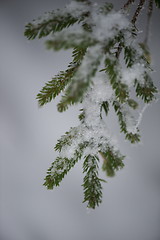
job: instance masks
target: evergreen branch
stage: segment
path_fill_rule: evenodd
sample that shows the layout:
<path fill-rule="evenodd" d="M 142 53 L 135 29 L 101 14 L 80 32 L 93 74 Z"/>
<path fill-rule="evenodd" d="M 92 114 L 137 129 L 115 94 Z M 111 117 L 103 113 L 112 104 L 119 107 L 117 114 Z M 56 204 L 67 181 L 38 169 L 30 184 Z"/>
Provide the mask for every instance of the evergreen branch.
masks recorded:
<path fill-rule="evenodd" d="M 76 150 L 75 148 L 73 154 L 72 152 L 73 157 L 70 158 L 61 156 L 57 157 L 55 161 L 54 161 L 49 169 L 48 168 L 47 175 L 44 180 L 45 180 L 44 185 L 45 186 L 49 189 L 53 189 L 54 186 L 59 186 L 60 182 L 62 181 L 64 177 L 70 170 L 78 161 L 82 157 L 83 151 L 87 146 L 88 144 L 87 142 L 83 142 L 78 144 Z M 64 146 L 68 145 L 71 145 L 66 140 L 65 145 L 63 145 L 64 141 L 65 140 L 60 139 L 55 148 L 56 150 L 61 151 Z M 70 136 L 66 136 L 69 138 L 71 137 Z M 70 141 L 72 139 L 69 139 L 69 140 Z M 60 141 L 62 140 L 62 142 Z M 73 139 L 72 140 L 73 142 Z"/>
<path fill-rule="evenodd" d="M 57 157 L 56 159 L 52 164 L 52 166 L 48 169 L 47 174 L 47 175 L 44 180 L 45 180 L 44 184 L 42 184 L 48 188 L 46 189 L 53 189 L 54 186 L 59 186 L 60 183 L 64 177 L 75 164 L 78 160 L 79 159 L 78 154 L 80 153 L 77 153 L 77 157 L 70 159 L 63 157 L 65 158 Z"/>
<path fill-rule="evenodd" d="M 39 94 L 37 94 L 37 98 L 36 99 L 38 100 L 39 106 L 44 106 L 42 105 L 46 104 L 56 97 L 60 92 L 64 90 L 65 86 L 66 86 L 73 76 L 77 68 L 77 67 L 74 66 L 66 71 L 61 71 L 60 74 L 57 75 L 43 87 Z"/>
<path fill-rule="evenodd" d="M 56 51 L 63 49 L 77 48 L 80 47 L 86 48 L 95 44 L 95 40 L 91 39 L 89 35 L 85 32 L 81 33 L 71 33 L 67 34 L 64 32 L 54 36 L 52 40 L 48 40 L 46 41 L 46 45 L 48 49 L 52 49 Z"/>
<path fill-rule="evenodd" d="M 63 148 L 67 147 L 65 146 L 70 146 L 75 138 L 76 138 L 77 135 L 79 130 L 78 131 L 78 127 L 73 127 L 75 128 L 71 128 L 70 131 L 65 133 L 66 134 L 61 136 L 61 137 L 57 142 L 57 144 L 56 144 L 54 149 L 59 152 L 61 152 Z"/>
<path fill-rule="evenodd" d="M 118 59 L 120 55 L 122 50 L 124 47 L 124 36 L 122 32 L 120 31 L 118 35 L 118 36 L 115 37 L 115 43 L 118 43 L 117 52 L 116 50 L 115 57 Z"/>
<path fill-rule="evenodd" d="M 127 99 L 127 103 L 129 106 L 130 107 L 135 110 L 136 109 L 138 108 L 138 103 L 133 99 Z"/>
<path fill-rule="evenodd" d="M 56 97 L 59 93 L 63 91 L 66 86 L 71 80 L 77 71 L 78 68 L 85 54 L 86 50 L 86 48 L 78 47 L 73 50 L 73 62 L 70 63 L 68 67 L 69 67 L 66 71 L 62 71 L 57 75 L 50 81 L 45 85 L 37 96 L 39 106 L 43 106 L 45 104 L 49 102 Z"/>
<path fill-rule="evenodd" d="M 109 105 L 108 101 L 106 101 L 101 104 L 100 112 L 100 116 L 102 119 L 102 109 L 103 109 L 107 117 L 109 110 Z"/>
<path fill-rule="evenodd" d="M 138 105 L 137 101 L 130 98 L 130 93 L 132 93 L 133 83 L 135 88 L 137 98 L 140 97 L 147 103 L 151 102 L 158 91 L 149 75 L 151 70 L 148 47 L 144 42 L 140 44 L 136 43 L 137 34 L 135 24 L 146 0 L 140 0 L 130 24 L 124 15 L 127 9 L 135 0 L 128 0 L 124 5 L 122 11 L 114 12 L 112 4 L 106 3 L 101 7 L 95 7 L 89 0 L 74 0 L 61 11 L 52 12 L 44 18 L 32 23 L 26 24 L 25 35 L 28 39 L 41 38 L 53 33 L 53 38 L 45 42 L 49 49 L 57 50 L 64 49 L 74 49 L 72 55 L 73 59 L 66 71 L 62 71 L 44 86 L 37 96 L 40 107 L 49 102 L 62 92 L 64 93 L 57 107 L 60 112 L 65 111 L 69 105 L 75 104 L 80 102 L 82 106 L 81 112 L 79 116 L 80 126 L 72 128 L 59 139 L 54 149 L 59 155 L 48 170 L 44 184 L 48 189 L 52 189 L 56 186 L 58 186 L 64 177 L 76 163 L 80 159 L 84 158 L 83 169 L 83 173 L 85 173 L 83 184 L 84 192 L 84 200 L 89 208 L 94 208 L 100 204 L 102 200 L 102 187 L 101 183 L 103 180 L 98 177 L 99 163 L 98 155 L 100 154 L 103 160 L 102 168 L 106 173 L 110 177 L 114 176 L 116 171 L 124 167 L 123 157 L 119 151 L 115 150 L 114 144 L 111 144 L 112 140 L 108 131 L 102 118 L 102 110 L 107 116 L 111 102 L 118 119 L 120 130 L 131 143 L 139 142 L 140 138 L 138 126 L 140 123 L 146 104 L 136 121 L 131 113 L 137 109 Z M 149 0 L 148 19 L 150 19 L 153 5 L 153 0 Z M 124 60 L 121 64 L 120 54 L 124 50 Z M 106 78 L 100 76 L 103 70 L 107 74 Z M 156 5 L 160 7 L 159 0 L 155 0 Z M 102 60 L 105 57 L 104 66 L 102 66 Z M 76 23 L 75 28 L 70 27 Z"/>
<path fill-rule="evenodd" d="M 147 103 L 148 103 L 154 100 L 155 99 L 155 95 L 158 91 L 158 90 L 154 85 L 150 76 L 146 73 L 145 74 L 144 78 L 144 82 L 143 84 L 138 82 L 136 78 L 135 83 L 136 93 L 137 97 L 141 97 L 144 102 Z"/>
<path fill-rule="evenodd" d="M 36 38 L 36 37 L 41 38 L 47 36 L 52 33 L 58 32 L 65 28 L 67 28 L 79 21 L 81 21 L 80 20 L 74 17 L 69 14 L 62 16 L 64 15 L 55 14 L 54 12 L 52 13 L 51 14 L 52 18 L 48 20 L 41 20 L 43 21 L 37 24 L 31 23 L 29 23 L 26 25 L 24 35 L 30 40 L 32 40 Z"/>
<path fill-rule="evenodd" d="M 127 67 L 127 68 L 132 67 L 136 60 L 137 54 L 136 50 L 132 47 L 130 46 L 126 46 L 124 49 L 124 57 L 125 63 Z"/>
<path fill-rule="evenodd" d="M 121 133 L 122 131 L 125 135 L 125 138 L 131 142 L 132 143 L 136 143 L 140 141 L 140 135 L 137 133 L 133 133 L 128 131 L 127 126 L 127 118 L 128 113 L 124 108 L 118 101 L 114 101 L 113 104 L 114 109 L 118 117 Z M 134 129 L 138 131 L 137 132 L 140 130 L 136 129 Z"/>
<path fill-rule="evenodd" d="M 80 118 L 78 119 L 82 122 L 80 123 L 84 123 L 85 118 L 85 114 L 84 109 L 80 109 L 81 112 L 78 117 Z"/>
<path fill-rule="evenodd" d="M 99 161 L 97 156 L 87 155 L 85 158 L 83 166 L 83 173 L 86 173 L 86 176 L 85 174 L 83 185 L 82 184 L 84 191 L 84 201 L 82 202 L 87 202 L 87 207 L 95 209 L 96 206 L 100 206 L 99 205 L 102 201 L 102 190 L 101 181 L 103 181 L 99 178 L 98 177 L 98 161 Z"/>
<path fill-rule="evenodd" d="M 68 4 L 64 10 L 65 11 L 58 11 L 60 10 L 50 12 L 46 14 L 43 18 L 39 18 L 38 21 L 33 20 L 33 23 L 29 23 L 25 26 L 25 30 L 24 34 L 29 40 L 31 39 L 35 39 L 36 37 L 40 38 L 48 36 L 49 34 L 62 31 L 65 28 L 67 28 L 75 24 L 76 22 L 79 23 L 89 16 L 89 11 L 88 11 L 90 3 L 89 1 L 77 1 L 77 6 L 75 7 L 79 8 L 78 11 L 78 15 L 68 9 L 70 8 L 70 4 Z M 71 5 L 75 2 L 74 1 L 70 3 L 72 4 Z"/>
<path fill-rule="evenodd" d="M 89 48 L 78 70 L 74 76 L 72 80 L 67 88 L 65 92 L 65 94 L 62 98 L 60 102 L 57 106 L 58 106 L 58 111 L 62 112 L 63 111 L 67 110 L 68 106 L 79 102 L 83 99 L 82 98 L 88 87 L 91 83 L 92 78 L 94 77 L 97 71 L 100 64 L 100 60 L 102 56 L 101 51 L 97 46 L 94 46 Z M 96 50 L 97 55 L 95 57 L 95 48 Z"/>
<path fill-rule="evenodd" d="M 145 44 L 146 43 L 139 43 L 137 47 L 137 50 L 135 47 L 129 46 L 125 46 L 124 49 L 124 57 L 125 63 L 127 67 L 127 68 L 131 68 L 134 64 L 138 63 L 144 65 L 144 67 L 150 69 L 150 58 L 148 50 Z"/>
<path fill-rule="evenodd" d="M 129 95 L 129 93 L 128 86 L 120 81 L 121 78 L 118 67 L 118 62 L 116 58 L 110 59 L 112 58 L 106 58 L 105 61 L 105 70 L 107 74 L 108 74 L 110 79 L 110 83 L 112 87 L 115 92 L 115 94 L 117 98 L 121 103 L 125 102 Z"/>
<path fill-rule="evenodd" d="M 76 62 L 79 66 L 81 64 L 81 60 L 82 61 L 84 56 L 85 56 L 87 49 L 87 47 L 79 46 L 77 48 L 76 46 L 73 50 L 72 55 L 73 59 L 73 63 L 76 64 Z"/>
<path fill-rule="evenodd" d="M 140 13 L 146 0 L 140 0 L 140 1 L 136 10 L 131 21 L 134 26 Z"/>
<path fill-rule="evenodd" d="M 109 177 L 113 177 L 115 175 L 115 171 L 116 171 L 123 168 L 124 166 L 123 160 L 125 157 L 126 156 L 122 156 L 119 151 L 114 151 L 113 148 L 107 148 L 109 149 L 105 152 L 100 152 L 100 154 L 103 160 L 102 170 L 105 171 L 107 176 Z"/>

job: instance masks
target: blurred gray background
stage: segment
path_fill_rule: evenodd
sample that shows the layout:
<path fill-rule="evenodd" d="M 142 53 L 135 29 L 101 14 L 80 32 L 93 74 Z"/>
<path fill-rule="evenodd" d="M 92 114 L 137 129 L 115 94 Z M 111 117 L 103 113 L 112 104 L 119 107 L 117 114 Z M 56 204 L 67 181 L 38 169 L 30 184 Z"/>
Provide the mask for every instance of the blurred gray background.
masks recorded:
<path fill-rule="evenodd" d="M 46 190 L 42 185 L 47 169 L 56 157 L 53 147 L 60 136 L 72 126 L 78 125 L 78 107 L 72 107 L 65 113 L 58 113 L 56 107 L 59 98 L 39 110 L 35 96 L 44 84 L 44 83 L 61 70 L 65 69 L 71 58 L 71 51 L 54 52 L 46 50 L 42 40 L 28 41 L 23 35 L 25 24 L 41 15 L 46 11 L 63 7 L 70 0 L 61 0 L 57 1 L 49 0 L 0 0 L 0 7 L 0 240 L 96 240 L 160 240 L 160 234 L 160 117 L 160 103 L 158 102 L 152 105 L 146 110 L 140 127 L 142 138 L 141 144 L 137 146 L 132 146 L 120 137 L 115 117 L 111 117 L 110 123 L 115 123 L 114 128 L 120 141 L 120 150 L 128 156 L 125 160 L 125 168 L 117 173 L 116 177 L 108 179 L 108 183 L 104 185 L 103 203 L 95 211 L 86 209 L 86 204 L 82 204 L 83 198 L 83 190 L 81 186 L 83 179 L 80 161 L 65 178 L 60 187 L 50 191 Z M 154 68 L 153 80 L 159 85 L 160 65 L 160 10 L 155 9 L 151 26 L 150 43 Z M 140 27 L 145 26 L 146 20 L 142 12 Z M 122 6 L 125 1 L 112 1 L 117 6 Z M 105 178 L 104 174 L 100 174 Z"/>

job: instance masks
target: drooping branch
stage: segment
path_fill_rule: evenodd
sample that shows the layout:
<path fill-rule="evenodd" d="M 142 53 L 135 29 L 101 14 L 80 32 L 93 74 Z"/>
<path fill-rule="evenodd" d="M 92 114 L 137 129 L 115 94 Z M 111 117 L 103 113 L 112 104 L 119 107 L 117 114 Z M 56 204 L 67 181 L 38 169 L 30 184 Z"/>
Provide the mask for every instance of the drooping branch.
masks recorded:
<path fill-rule="evenodd" d="M 95 209 L 102 201 L 102 183 L 104 180 L 99 178 L 99 156 L 103 159 L 102 171 L 105 171 L 108 177 L 114 176 L 116 171 L 124 167 L 123 159 L 125 157 L 120 153 L 104 117 L 108 115 L 110 108 L 113 108 L 118 120 L 120 131 L 124 134 L 125 138 L 133 144 L 140 141 L 140 136 L 138 126 L 139 125 L 144 111 L 150 102 L 155 100 L 158 90 L 152 80 L 150 75 L 151 71 L 150 62 L 147 57 L 145 43 L 139 43 L 135 25 L 143 7 L 145 0 L 139 0 L 134 13 L 133 18 L 126 18 L 126 12 L 136 0 L 127 0 L 121 11 L 114 11 L 112 4 L 106 3 L 100 7 L 86 0 L 72 0 L 64 9 L 53 12 L 39 21 L 31 23 L 26 26 L 25 36 L 29 39 L 47 37 L 54 33 L 51 39 L 47 40 L 47 45 L 49 49 L 57 50 L 66 49 L 73 49 L 73 59 L 66 71 L 60 71 L 51 81 L 47 82 L 40 92 L 37 96 L 40 106 L 49 102 L 62 92 L 65 92 L 58 104 L 58 112 L 66 111 L 70 105 L 80 103 L 81 105 L 81 113 L 79 117 L 80 122 L 78 126 L 70 128 L 70 130 L 58 140 L 54 150 L 58 152 L 57 158 L 48 169 L 44 184 L 48 189 L 52 189 L 60 184 L 63 179 L 79 160 L 84 160 L 83 167 L 84 179 L 83 183 L 84 195 L 84 202 L 87 202 L 87 207 Z M 147 25 L 149 25 L 152 12 L 153 6 L 153 0 L 148 0 L 148 20 Z M 138 104 L 140 99 L 144 102 L 145 105 L 137 120 L 136 116 L 138 112 Z M 149 26 L 147 26 L 146 35 L 146 43 L 148 38 Z M 160 0 L 154 0 L 158 5 Z M 133 89 L 135 94 L 132 95 Z M 121 58 L 120 55 L 123 50 Z"/>

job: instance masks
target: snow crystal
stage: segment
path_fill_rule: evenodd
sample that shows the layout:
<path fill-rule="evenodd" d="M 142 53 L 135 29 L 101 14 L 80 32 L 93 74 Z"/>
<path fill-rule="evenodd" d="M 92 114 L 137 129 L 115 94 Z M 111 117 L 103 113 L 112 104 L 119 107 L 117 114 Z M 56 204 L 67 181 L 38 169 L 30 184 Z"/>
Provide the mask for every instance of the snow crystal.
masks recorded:
<path fill-rule="evenodd" d="M 95 101 L 97 103 L 103 103 L 101 102 L 106 101 L 111 98 L 113 94 L 113 90 L 110 84 L 109 85 L 109 81 L 108 76 L 104 73 L 97 73 L 96 77 L 93 79 L 93 83 L 92 92 L 90 96 L 92 101 Z"/>
<path fill-rule="evenodd" d="M 125 117 L 127 130 L 129 133 L 133 133 L 133 134 L 137 133 L 136 121 L 134 117 L 132 116 L 130 112 L 129 111 Z"/>
<path fill-rule="evenodd" d="M 73 46 L 73 44 L 78 46 L 79 45 L 86 41 L 87 42 L 90 38 L 91 40 L 91 38 L 90 34 L 85 32 L 84 29 L 81 28 L 78 24 L 74 24 L 74 25 L 69 27 L 69 28 L 66 29 L 66 28 L 61 31 L 62 32 L 57 32 L 52 35 L 52 38 L 53 40 L 59 42 L 57 41 L 62 41 L 66 42 L 65 41 L 69 43 L 69 46 Z"/>
<path fill-rule="evenodd" d="M 142 120 L 142 119 L 144 112 L 149 105 L 150 104 L 145 104 L 143 108 L 141 109 L 139 113 L 137 112 L 136 112 L 137 117 L 136 118 L 133 114 L 133 110 L 132 112 L 131 109 L 125 104 L 123 104 L 123 106 L 121 110 L 122 110 L 124 117 L 124 121 L 126 122 L 126 126 L 127 130 L 129 133 L 133 133 L 133 134 L 137 133 L 138 129 L 139 126 Z"/>
<path fill-rule="evenodd" d="M 89 10 L 89 6 L 84 2 L 79 2 L 73 1 L 69 3 L 66 7 L 67 12 L 73 16 L 73 17 L 78 18 L 84 13 L 88 11 Z"/>
<path fill-rule="evenodd" d="M 55 36 L 72 41 L 71 34 L 73 34 L 73 41 L 78 44 L 84 39 L 84 32 L 88 38 L 97 40 L 97 43 L 93 46 L 89 46 L 85 55 L 73 79 L 71 87 L 71 94 L 77 90 L 77 81 L 81 81 L 83 83 L 89 82 L 91 76 L 91 82 L 83 99 L 82 106 L 85 117 L 83 122 L 81 122 L 79 126 L 71 130 L 71 144 L 65 145 L 60 153 L 60 157 L 71 159 L 76 157 L 77 151 L 83 152 L 83 157 L 90 155 L 98 156 L 98 153 L 107 151 L 108 146 L 114 147 L 113 151 L 118 151 L 117 142 L 111 134 L 105 122 L 101 117 L 101 111 L 102 103 L 106 101 L 111 102 L 114 96 L 114 92 L 110 84 L 110 80 L 108 75 L 98 71 L 95 76 L 92 76 L 95 68 L 101 69 L 101 65 L 104 61 L 103 52 L 103 45 L 107 43 L 107 41 L 113 38 L 122 31 L 127 39 L 125 43 L 134 47 L 135 47 L 139 54 L 141 51 L 137 44 L 132 37 L 130 30 L 129 32 L 130 23 L 126 17 L 120 11 L 118 12 L 112 11 L 106 15 L 101 14 L 98 10 L 98 6 L 94 4 L 92 7 L 91 18 L 87 20 L 87 23 L 92 25 L 92 32 L 87 32 L 78 24 L 69 27 L 56 35 Z M 135 63 L 131 68 L 127 68 L 120 65 L 119 68 L 121 82 L 127 85 L 130 89 L 133 85 L 136 78 L 142 84 L 144 80 L 144 74 L 147 68 L 141 63 Z M 126 126 L 128 132 L 136 133 L 138 125 L 139 125 L 142 118 L 143 111 L 139 114 L 139 118 L 136 120 L 131 113 L 130 109 L 127 104 L 123 104 L 122 109 Z M 67 5 L 64 11 L 65 14 L 69 13 L 74 17 L 79 18 L 84 13 L 90 10 L 88 5 L 83 2 L 72 1 L 71 3 Z M 82 151 L 80 148 L 80 144 L 86 143 L 90 143 Z M 110 59 L 112 56 L 108 55 Z M 77 37 L 81 35 L 83 37 Z"/>
<path fill-rule="evenodd" d="M 100 41 L 104 41 L 108 39 L 112 38 L 121 30 L 125 29 L 129 26 L 129 22 L 127 18 L 126 18 L 119 12 L 113 12 L 112 10 L 112 12 L 105 15 L 94 13 L 92 15 L 93 23 L 92 21 L 93 27 L 93 37 L 98 40 Z"/>
<path fill-rule="evenodd" d="M 135 79 L 139 80 L 137 81 L 143 84 L 144 82 L 144 74 L 146 70 L 143 64 L 137 63 L 135 64 L 130 68 L 126 68 L 122 70 L 122 75 L 121 82 L 124 82 L 122 83 L 129 85 L 127 86 L 132 87 L 134 84 Z"/>
<path fill-rule="evenodd" d="M 87 81 L 88 74 L 92 71 L 93 71 L 93 66 L 94 68 L 93 64 L 95 64 L 95 61 L 99 59 L 102 54 L 102 49 L 101 45 L 97 44 L 98 45 L 95 45 L 89 48 L 88 49 L 85 55 L 77 73 L 77 80 L 80 79 L 80 80 L 84 81 Z M 83 76 L 83 80 L 81 78 L 81 76 Z"/>
<path fill-rule="evenodd" d="M 141 111 L 140 110 L 139 116 L 137 120 L 137 122 L 135 128 L 139 128 L 138 127 L 140 124 L 142 120 L 143 115 L 145 111 L 149 105 L 150 104 L 145 104 Z"/>

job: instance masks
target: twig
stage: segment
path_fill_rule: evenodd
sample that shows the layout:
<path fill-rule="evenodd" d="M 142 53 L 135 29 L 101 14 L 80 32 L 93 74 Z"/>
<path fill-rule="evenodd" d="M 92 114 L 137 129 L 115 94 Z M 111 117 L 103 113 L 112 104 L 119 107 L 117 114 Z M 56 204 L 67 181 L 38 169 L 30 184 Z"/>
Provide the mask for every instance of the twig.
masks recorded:
<path fill-rule="evenodd" d="M 134 26 L 140 13 L 146 0 L 140 0 L 140 1 L 134 15 L 133 16 L 132 20 L 131 21 L 131 22 Z"/>
<path fill-rule="evenodd" d="M 153 0 L 150 0 L 149 3 L 148 8 L 148 12 L 147 16 L 148 14 L 147 20 L 146 33 L 144 41 L 144 44 L 148 45 L 147 44 L 149 35 L 150 25 L 151 18 L 153 9 Z"/>
<path fill-rule="evenodd" d="M 131 22 L 135 27 L 135 24 L 140 13 L 146 0 L 140 0 L 140 1 L 136 10 L 131 21 Z M 119 57 L 123 47 L 121 42 L 120 42 L 117 48 L 117 51 L 115 55 L 118 60 Z M 129 7 L 129 5 L 135 1 L 136 0 L 129 0 L 125 3 L 127 4 L 124 4 L 123 8 L 124 10 Z M 153 0 L 150 0 L 149 7 L 150 11 L 149 12 L 148 11 L 149 17 L 152 11 L 151 8 L 152 10 L 152 6 L 151 1 L 153 4 Z"/>
<path fill-rule="evenodd" d="M 124 5 L 122 9 L 126 10 L 129 6 L 130 4 L 134 3 L 135 0 L 128 0 Z"/>

